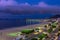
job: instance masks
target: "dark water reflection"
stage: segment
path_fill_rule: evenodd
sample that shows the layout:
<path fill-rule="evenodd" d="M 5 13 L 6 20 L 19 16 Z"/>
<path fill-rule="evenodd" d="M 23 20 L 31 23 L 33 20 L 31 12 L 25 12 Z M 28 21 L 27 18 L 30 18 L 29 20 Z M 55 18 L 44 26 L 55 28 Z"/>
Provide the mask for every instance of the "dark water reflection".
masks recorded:
<path fill-rule="evenodd" d="M 25 19 L 3 19 L 1 20 L 0 21 L 0 29 L 3 29 L 15 27 L 22 26 L 26 25 L 26 23 Z"/>
<path fill-rule="evenodd" d="M 30 25 L 29 21 L 28 23 L 26 23 L 26 19 L 0 19 L 0 29 L 4 29 L 9 28 L 18 27 L 28 25 Z M 39 22 L 34 22 L 30 24 L 35 24 Z"/>
<path fill-rule="evenodd" d="M 31 14 L 32 13 L 28 14 L 21 14 L 19 15 L 15 14 L 17 15 L 3 13 L 0 13 L 0 29 L 4 29 L 9 28 L 22 26 L 28 25 L 31 23 L 27 22 L 29 23 L 26 23 L 26 19 L 30 19 L 28 18 L 33 19 L 38 19 L 43 18 L 44 20 L 45 16 L 47 18 L 53 15 L 48 13 L 44 14 L 37 13 Z M 35 24 L 40 22 L 32 22 L 31 24 Z"/>

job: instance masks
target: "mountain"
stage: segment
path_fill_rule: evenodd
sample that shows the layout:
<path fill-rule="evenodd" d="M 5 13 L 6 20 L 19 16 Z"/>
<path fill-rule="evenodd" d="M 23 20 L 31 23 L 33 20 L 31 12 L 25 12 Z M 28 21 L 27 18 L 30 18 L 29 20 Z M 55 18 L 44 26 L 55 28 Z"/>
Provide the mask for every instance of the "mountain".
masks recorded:
<path fill-rule="evenodd" d="M 56 14 L 58 15 L 55 15 L 49 18 L 60 18 L 60 14 Z"/>

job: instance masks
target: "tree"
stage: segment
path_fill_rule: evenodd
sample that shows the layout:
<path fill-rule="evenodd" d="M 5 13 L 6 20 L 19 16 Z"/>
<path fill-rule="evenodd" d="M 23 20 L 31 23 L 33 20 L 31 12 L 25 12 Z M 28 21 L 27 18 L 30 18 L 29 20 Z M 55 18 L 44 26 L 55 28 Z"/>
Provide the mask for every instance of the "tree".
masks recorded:
<path fill-rule="evenodd" d="M 56 28 L 56 25 L 52 25 L 52 28 Z"/>
<path fill-rule="evenodd" d="M 26 30 L 22 30 L 21 32 L 27 34 L 34 32 L 33 28 L 32 30 L 28 29 L 24 29 Z"/>
<path fill-rule="evenodd" d="M 51 27 L 49 30 L 48 28 L 48 33 L 51 33 L 53 29 Z"/>
<path fill-rule="evenodd" d="M 58 23 L 57 21 L 53 22 L 52 23 L 52 28 L 56 28 L 56 27 Z"/>
<path fill-rule="evenodd" d="M 37 30 L 39 30 L 39 28 L 34 29 Z"/>
<path fill-rule="evenodd" d="M 48 35 L 43 33 L 39 35 L 38 38 L 40 38 L 40 40 L 41 40 L 47 36 Z"/>

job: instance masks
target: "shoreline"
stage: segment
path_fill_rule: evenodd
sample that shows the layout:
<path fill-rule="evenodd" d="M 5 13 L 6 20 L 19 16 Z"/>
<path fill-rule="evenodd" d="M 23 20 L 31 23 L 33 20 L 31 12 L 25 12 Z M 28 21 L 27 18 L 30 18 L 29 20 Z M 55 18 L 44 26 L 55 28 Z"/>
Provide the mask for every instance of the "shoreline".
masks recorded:
<path fill-rule="evenodd" d="M 32 25 L 28 25 L 26 26 L 14 27 L 16 28 L 12 27 L 14 28 L 9 28 L 0 30 L 1 31 L 5 31 L 12 30 L 16 29 L 14 30 L 18 29 L 22 29 L 33 28 L 33 25 L 35 27 L 39 25 L 43 25 L 41 24 L 36 24 Z"/>
<path fill-rule="evenodd" d="M 7 35 L 7 34 L 12 33 L 19 32 L 24 29 L 32 29 L 36 27 L 41 27 L 46 24 L 41 23 L 39 24 L 29 25 L 20 27 L 7 29 L 3 30 L 0 30 L 0 39 L 3 40 L 10 40 L 14 39 L 12 36 L 12 38 Z M 1 34 L 2 32 L 2 36 Z"/>
<path fill-rule="evenodd" d="M 27 29 L 32 28 L 34 28 L 35 27 L 44 25 L 50 23 L 48 22 L 46 23 L 42 23 L 36 24 L 28 25 L 17 27 L 9 28 L 0 30 L 1 31 L 6 31 L 14 29 L 16 30 L 17 29 L 24 29 L 29 28 Z"/>

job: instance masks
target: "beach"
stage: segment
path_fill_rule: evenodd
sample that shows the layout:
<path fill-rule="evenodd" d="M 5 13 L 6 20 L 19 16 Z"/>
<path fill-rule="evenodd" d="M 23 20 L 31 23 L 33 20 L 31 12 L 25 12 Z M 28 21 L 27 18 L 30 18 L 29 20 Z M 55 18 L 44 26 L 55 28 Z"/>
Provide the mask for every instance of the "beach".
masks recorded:
<path fill-rule="evenodd" d="M 11 37 L 6 34 L 17 32 L 19 32 L 24 29 L 32 29 L 36 27 L 40 27 L 41 26 L 42 28 L 43 24 L 36 24 L 34 25 L 30 25 L 22 27 L 12 28 L 8 29 L 0 30 L 0 40 L 11 40 L 15 39 L 15 37 Z"/>

